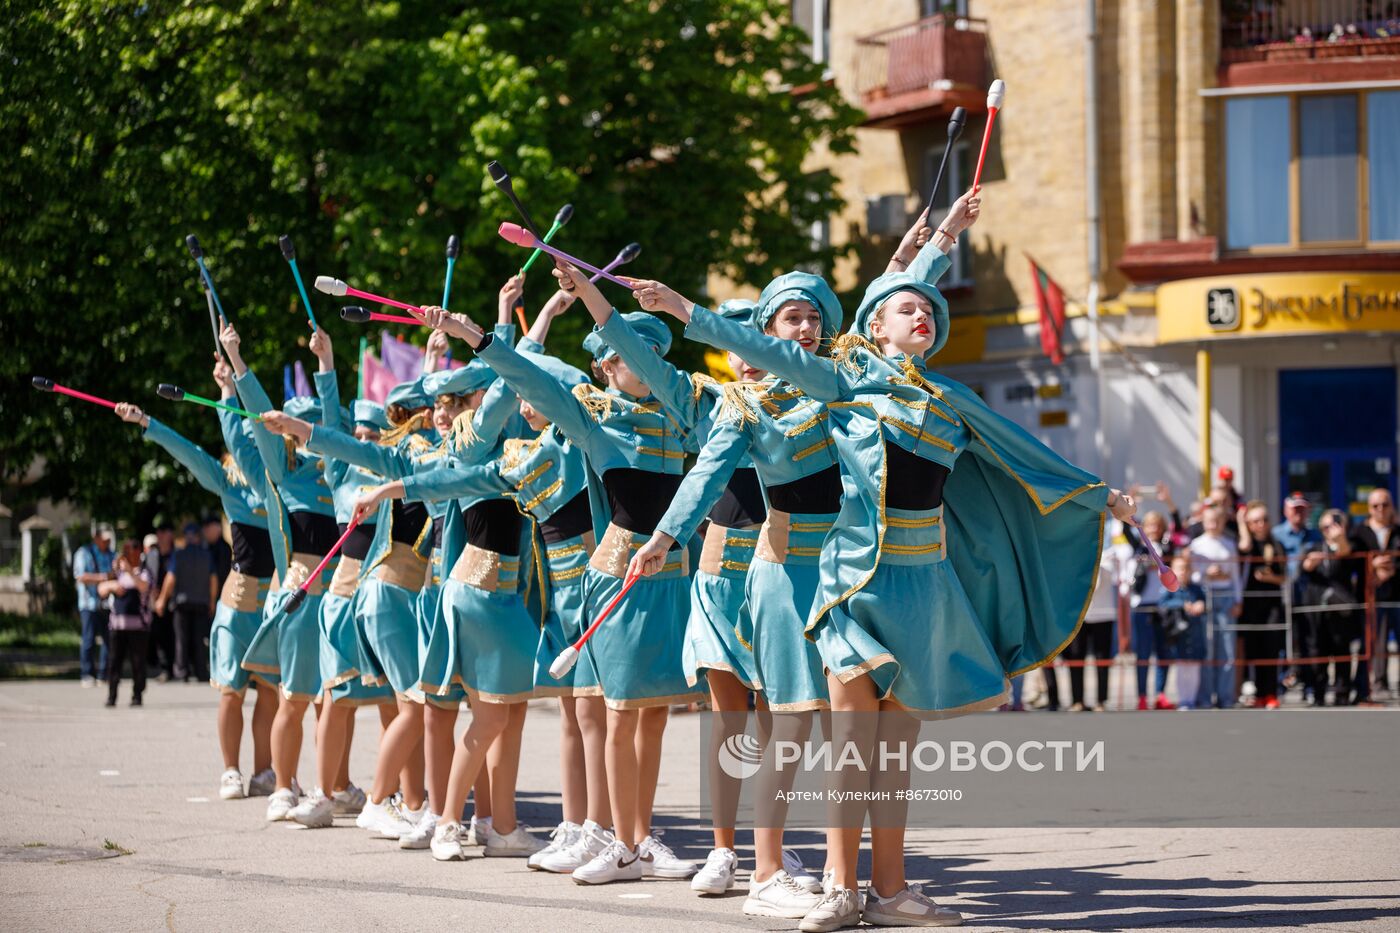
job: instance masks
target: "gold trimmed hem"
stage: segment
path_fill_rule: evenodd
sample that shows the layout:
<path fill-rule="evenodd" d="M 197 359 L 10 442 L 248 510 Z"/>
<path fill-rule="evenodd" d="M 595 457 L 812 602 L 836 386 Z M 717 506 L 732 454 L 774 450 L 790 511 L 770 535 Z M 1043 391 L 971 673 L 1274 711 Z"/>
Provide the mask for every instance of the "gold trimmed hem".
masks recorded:
<path fill-rule="evenodd" d="M 1008 680 L 998 694 L 957 707 L 937 709 L 923 709 L 908 707 L 893 700 L 892 696 L 881 697 L 882 701 L 889 700 L 896 702 L 899 708 L 921 719 L 934 720 L 956 717 L 973 713 L 993 710 L 1010 701 L 1010 685 Z"/>
<path fill-rule="evenodd" d="M 258 673 L 275 674 L 280 676 L 280 665 L 270 665 L 250 664 L 246 662 L 240 662 L 240 667 L 244 670 L 254 673 Z"/>
<path fill-rule="evenodd" d="M 299 693 L 291 691 L 284 685 L 280 685 L 280 693 L 283 699 L 290 701 L 296 701 L 315 702 L 320 700 L 321 694 Z"/>
<path fill-rule="evenodd" d="M 336 706 L 343 706 L 356 707 L 385 705 L 395 703 L 395 697 L 391 695 L 379 697 L 350 697 L 332 698 L 332 704 Z"/>
<path fill-rule="evenodd" d="M 574 692 L 573 688 L 565 686 L 549 686 L 536 686 L 534 689 L 534 698 L 549 698 L 568 699 L 574 697 Z"/>
<path fill-rule="evenodd" d="M 278 685 L 255 673 L 250 672 L 250 681 L 269 689 L 276 691 L 278 690 Z"/>
<path fill-rule="evenodd" d="M 360 682 L 362 686 L 371 687 L 376 687 L 388 685 L 388 681 L 387 676 L 381 677 L 375 677 L 372 675 L 360 674 Z"/>
<path fill-rule="evenodd" d="M 688 685 L 694 687 L 699 684 L 700 679 L 695 676 L 697 671 L 706 670 L 712 670 L 727 673 L 736 678 L 748 690 L 761 692 L 762 688 L 759 683 L 748 680 L 742 672 L 723 662 L 711 662 L 697 661 L 694 666 L 694 670 L 685 674 Z"/>
<path fill-rule="evenodd" d="M 608 709 L 618 711 L 626 711 L 702 701 L 705 697 L 705 693 L 698 691 L 659 697 L 652 697 L 632 699 L 613 699 L 604 697 Z"/>
<path fill-rule="evenodd" d="M 572 695 L 577 698 L 603 698 L 603 688 L 599 685 L 591 685 L 583 687 L 572 687 Z"/>
<path fill-rule="evenodd" d="M 322 686 L 322 691 L 333 689 L 350 681 L 360 676 L 360 673 L 357 668 L 352 668 L 347 671 L 337 675 L 329 680 L 323 681 Z"/>
<path fill-rule="evenodd" d="M 221 683 L 211 679 L 209 682 L 210 687 L 218 691 L 221 696 L 226 695 L 235 695 L 242 697 L 246 695 L 247 685 L 241 688 L 236 688 L 229 684 Z"/>
<path fill-rule="evenodd" d="M 424 705 L 431 705 L 442 710 L 459 710 L 464 697 L 452 697 L 422 696 L 406 694 L 405 699 Z"/>
<path fill-rule="evenodd" d="M 878 668 L 891 663 L 900 666 L 893 654 L 889 652 L 883 652 L 848 669 L 839 672 L 827 670 L 832 674 L 842 683 L 848 684 L 860 676 L 869 673 Z"/>

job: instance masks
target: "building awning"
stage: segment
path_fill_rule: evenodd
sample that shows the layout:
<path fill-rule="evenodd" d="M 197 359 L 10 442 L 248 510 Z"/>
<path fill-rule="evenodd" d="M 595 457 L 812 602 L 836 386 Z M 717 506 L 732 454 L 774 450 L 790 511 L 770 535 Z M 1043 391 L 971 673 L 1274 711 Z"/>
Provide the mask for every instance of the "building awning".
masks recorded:
<path fill-rule="evenodd" d="M 1217 276 L 1179 280 L 1162 284 L 1154 291 L 1158 344 L 1165 344 L 1269 336 L 1315 335 L 1341 333 L 1400 333 L 1400 273 L 1312 272 Z"/>

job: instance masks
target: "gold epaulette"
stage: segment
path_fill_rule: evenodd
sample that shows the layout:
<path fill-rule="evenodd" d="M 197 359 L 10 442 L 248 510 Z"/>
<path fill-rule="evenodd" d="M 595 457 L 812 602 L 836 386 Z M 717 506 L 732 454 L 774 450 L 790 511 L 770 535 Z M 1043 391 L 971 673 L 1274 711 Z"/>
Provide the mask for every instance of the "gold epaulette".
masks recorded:
<path fill-rule="evenodd" d="M 612 412 L 616 399 L 608 393 L 591 384 L 585 383 L 576 386 L 571 390 L 574 396 L 584 407 L 595 421 L 600 421 L 608 417 Z"/>

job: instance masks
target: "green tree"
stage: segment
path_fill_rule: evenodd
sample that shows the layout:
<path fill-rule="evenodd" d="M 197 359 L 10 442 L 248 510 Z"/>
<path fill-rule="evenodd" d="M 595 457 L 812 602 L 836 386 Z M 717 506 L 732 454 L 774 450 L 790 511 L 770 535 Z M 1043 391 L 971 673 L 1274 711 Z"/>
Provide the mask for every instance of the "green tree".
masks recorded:
<path fill-rule="evenodd" d="M 633 239 L 644 247 L 632 269 L 697 293 L 710 270 L 757 285 L 793 265 L 831 260 L 811 245 L 804 231 L 838 207 L 830 175 L 804 173 L 803 160 L 817 141 L 848 151 L 856 116 L 801 51 L 802 34 L 784 22 L 786 5 L 765 0 L 671 0 L 659 4 L 504 0 L 479 4 L 291 2 L 89 4 L 73 0 L 37 5 L 3 0 L 0 33 L 0 130 L 8 141 L 0 168 L 0 453 L 0 481 L 13 482 L 40 458 L 44 474 L 23 495 L 74 499 L 106 516 L 138 523 L 211 507 L 209 499 L 131 428 L 100 409 L 30 391 L 27 380 L 38 373 L 112 399 L 134 401 L 212 450 L 220 443 L 210 412 L 160 401 L 152 389 L 164 380 L 210 395 L 211 338 L 204 300 L 182 238 L 198 234 L 225 308 L 244 337 L 245 355 L 275 399 L 282 365 L 306 354 L 306 319 L 276 240 L 291 234 L 305 275 L 328 274 L 411 301 L 431 303 L 441 296 L 444 241 L 453 232 L 463 239 L 451 304 L 482 319 L 493 314 L 495 290 L 525 256 L 494 232 L 515 213 L 485 175 L 486 162 L 500 160 L 541 224 L 568 200 L 577 211 L 558 244 L 600 264 Z M 314 312 L 335 341 L 344 393 L 352 393 L 354 349 L 365 330 L 339 321 L 336 302 L 312 291 Z M 556 324 L 550 348 L 578 362 L 586 325 L 582 312 Z M 526 303 L 536 309 L 553 289 L 547 262 L 532 269 Z M 783 84 L 815 88 L 795 96 Z"/>

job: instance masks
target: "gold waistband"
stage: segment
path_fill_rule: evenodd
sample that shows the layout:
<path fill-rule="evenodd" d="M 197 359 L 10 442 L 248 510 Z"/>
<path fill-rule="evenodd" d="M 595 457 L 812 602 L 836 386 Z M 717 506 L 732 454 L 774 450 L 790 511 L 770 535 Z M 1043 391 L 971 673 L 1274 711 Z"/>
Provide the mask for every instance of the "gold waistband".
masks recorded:
<path fill-rule="evenodd" d="M 755 555 L 760 558 L 775 563 L 785 563 L 788 556 L 815 558 L 820 556 L 821 541 L 814 537 L 810 543 L 802 545 L 793 545 L 789 543 L 793 534 L 819 534 L 824 538 L 827 531 L 831 528 L 832 522 L 793 522 L 789 513 L 770 508 L 765 521 L 759 532 Z"/>
<path fill-rule="evenodd" d="M 262 604 L 258 578 L 232 570 L 227 577 L 221 591 L 220 602 L 237 612 L 252 612 L 258 610 Z"/>
<path fill-rule="evenodd" d="M 312 570 L 320 563 L 321 558 L 314 555 L 299 552 L 293 554 L 288 569 L 286 578 L 281 581 L 282 587 L 289 590 L 301 587 L 311 575 Z M 321 576 L 317 575 L 308 588 L 308 595 L 315 596 L 321 595 L 323 591 Z"/>
<path fill-rule="evenodd" d="M 361 561 L 357 559 L 341 556 L 328 588 L 330 594 L 345 598 L 349 598 L 353 596 L 357 587 Z"/>
<path fill-rule="evenodd" d="M 742 572 L 748 570 L 748 561 L 751 557 L 756 543 L 752 537 L 735 535 L 735 530 L 711 522 L 706 531 L 698 569 L 702 572 L 718 577 L 726 570 Z M 740 561 L 725 558 L 725 546 L 742 549 L 746 552 L 744 560 Z M 748 526 L 746 531 L 759 526 Z"/>
<path fill-rule="evenodd" d="M 375 578 L 413 592 L 420 592 L 426 581 L 430 563 L 418 555 L 410 544 L 403 542 L 393 542 L 388 552 L 375 567 L 373 573 Z"/>
<path fill-rule="evenodd" d="M 632 555 L 646 542 L 647 538 L 610 523 L 599 545 L 591 556 L 589 563 L 598 572 L 621 578 L 625 577 Z M 669 556 L 661 573 L 667 574 L 679 571 L 681 576 L 689 575 L 689 552 L 687 548 L 683 548 Z"/>
<path fill-rule="evenodd" d="M 517 585 L 520 561 L 519 557 L 504 557 L 499 553 L 468 544 L 455 563 L 450 574 L 450 579 L 489 592 L 501 590 L 514 591 Z"/>

